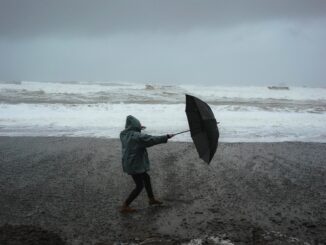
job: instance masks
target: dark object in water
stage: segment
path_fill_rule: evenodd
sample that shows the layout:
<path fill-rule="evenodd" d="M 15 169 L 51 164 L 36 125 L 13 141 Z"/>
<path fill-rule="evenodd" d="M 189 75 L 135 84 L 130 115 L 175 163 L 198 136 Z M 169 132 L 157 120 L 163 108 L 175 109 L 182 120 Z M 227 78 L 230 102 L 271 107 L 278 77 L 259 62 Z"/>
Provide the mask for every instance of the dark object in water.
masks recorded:
<path fill-rule="evenodd" d="M 146 85 L 145 88 L 147 90 L 153 90 L 156 88 L 152 85 Z"/>
<path fill-rule="evenodd" d="M 289 90 L 289 87 L 285 86 L 268 86 L 268 89 L 275 90 Z"/>

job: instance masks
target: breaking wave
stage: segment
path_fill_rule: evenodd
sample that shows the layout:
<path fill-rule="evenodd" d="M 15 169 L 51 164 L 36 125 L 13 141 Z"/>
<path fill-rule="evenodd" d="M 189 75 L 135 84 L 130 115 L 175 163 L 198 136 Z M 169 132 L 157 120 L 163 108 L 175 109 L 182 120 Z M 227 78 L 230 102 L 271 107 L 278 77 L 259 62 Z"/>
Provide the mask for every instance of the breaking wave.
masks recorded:
<path fill-rule="evenodd" d="M 231 111 L 256 109 L 271 111 L 305 112 L 314 113 L 324 113 L 326 109 L 326 89 L 302 88 L 292 88 L 288 91 L 272 91 L 265 87 L 227 87 L 217 86 L 213 87 L 195 86 L 181 86 L 146 84 L 138 84 L 117 82 L 113 83 L 101 82 L 83 82 L 72 81 L 68 82 L 0 82 L 0 103 L 9 104 L 18 104 L 22 103 L 33 104 L 97 104 L 106 103 L 115 104 L 119 103 L 130 104 L 175 104 L 184 103 L 184 94 L 189 93 L 204 99 L 210 104 L 221 106 L 227 106 Z"/>
<path fill-rule="evenodd" d="M 148 126 L 148 134 L 160 134 L 178 132 L 188 128 L 186 116 L 184 112 L 185 94 L 192 94 L 209 103 L 220 124 L 220 140 L 227 142 L 244 142 L 297 141 L 326 142 L 326 88 L 313 88 L 291 87 L 285 90 L 272 90 L 265 87 L 247 87 L 205 86 L 145 84 L 118 82 L 109 83 L 103 82 L 29 82 L 24 81 L 20 82 L 0 82 L 0 135 L 15 136 L 79 136 L 116 138 L 123 127 L 126 115 L 132 114 L 141 119 L 144 124 Z M 191 141 L 190 134 L 183 134 L 173 139 L 179 141 Z"/>

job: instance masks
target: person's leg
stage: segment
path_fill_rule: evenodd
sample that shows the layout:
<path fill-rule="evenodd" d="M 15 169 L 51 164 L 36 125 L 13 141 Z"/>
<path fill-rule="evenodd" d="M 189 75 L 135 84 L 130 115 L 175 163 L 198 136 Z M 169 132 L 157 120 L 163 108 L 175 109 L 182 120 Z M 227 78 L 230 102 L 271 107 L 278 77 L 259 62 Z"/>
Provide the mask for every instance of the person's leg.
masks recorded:
<path fill-rule="evenodd" d="M 136 210 L 129 207 L 129 206 L 134 199 L 139 195 L 142 190 L 144 186 L 143 182 L 143 178 L 141 174 L 134 174 L 136 175 L 131 175 L 136 185 L 135 189 L 132 191 L 124 203 L 122 207 L 121 212 L 132 212 Z"/>
<path fill-rule="evenodd" d="M 126 200 L 125 204 L 128 206 L 129 206 L 134 199 L 139 195 L 143 188 L 144 187 L 142 174 L 134 174 L 136 175 L 131 175 L 136 185 L 135 189 L 131 192 L 129 196 Z"/>
<path fill-rule="evenodd" d="M 154 198 L 153 192 L 152 189 L 150 176 L 149 176 L 146 172 L 142 174 L 145 188 L 148 196 L 148 198 Z"/>
<path fill-rule="evenodd" d="M 143 172 L 143 178 L 145 187 L 149 200 L 149 204 L 151 205 L 158 204 L 162 204 L 162 202 L 154 198 L 154 197 L 151 184 L 150 176 L 145 172 L 144 174 Z"/>

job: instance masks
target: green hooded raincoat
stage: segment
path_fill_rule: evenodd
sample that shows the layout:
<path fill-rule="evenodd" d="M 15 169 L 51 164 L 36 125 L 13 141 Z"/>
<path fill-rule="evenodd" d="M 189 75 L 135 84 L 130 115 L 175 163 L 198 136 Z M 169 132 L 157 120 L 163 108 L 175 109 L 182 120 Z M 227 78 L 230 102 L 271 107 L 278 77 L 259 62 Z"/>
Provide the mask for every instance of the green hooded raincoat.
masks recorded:
<path fill-rule="evenodd" d="M 167 135 L 163 136 L 153 136 L 141 133 L 141 124 L 139 120 L 133 116 L 129 115 L 126 120 L 125 130 L 120 133 L 120 138 L 122 145 L 122 161 L 123 171 L 129 174 L 133 174 L 144 173 L 150 169 L 149 165 L 150 165 L 146 148 L 153 146 L 157 144 L 166 143 L 168 139 Z"/>

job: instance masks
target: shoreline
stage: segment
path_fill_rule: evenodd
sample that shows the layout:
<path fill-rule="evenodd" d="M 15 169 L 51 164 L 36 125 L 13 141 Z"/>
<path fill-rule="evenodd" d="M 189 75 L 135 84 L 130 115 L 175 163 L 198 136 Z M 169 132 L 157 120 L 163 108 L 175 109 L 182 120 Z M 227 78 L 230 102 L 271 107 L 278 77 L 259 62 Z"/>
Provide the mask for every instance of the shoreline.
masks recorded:
<path fill-rule="evenodd" d="M 52 139 L 61 138 L 66 139 L 64 138 L 70 139 L 68 138 L 77 139 L 91 139 L 98 140 L 119 141 L 121 140 L 117 137 L 111 137 L 113 138 L 102 136 L 79 136 L 69 135 L 49 136 L 44 135 L 46 136 L 35 135 L 37 136 L 24 135 L 14 136 L 0 135 L 0 141 L 2 137 L 3 138 L 23 139 L 24 138 L 45 138 Z M 325 144 L 326 146 L 326 141 L 313 141 L 295 140 L 273 141 L 253 141 L 255 140 L 249 141 L 223 141 L 219 140 L 218 144 L 269 144 L 286 143 L 317 144 Z M 184 144 L 194 143 L 190 140 L 191 141 L 177 141 L 173 139 L 168 142 L 171 143 L 186 143 Z M 151 135 L 155 135 L 157 134 L 153 134 Z"/>
<path fill-rule="evenodd" d="M 259 143 L 229 142 L 221 143 L 211 164 L 207 165 L 199 159 L 192 143 L 188 142 L 173 142 L 149 148 L 149 156 L 151 163 L 151 175 L 154 192 L 165 204 L 161 207 L 148 207 L 145 191 L 131 204 L 140 211 L 131 215 L 121 215 L 118 211 L 120 204 L 133 188 L 133 183 L 130 177 L 122 172 L 120 143 L 118 139 L 79 137 L 0 137 L 0 227 L 6 224 L 35 226 L 56 233 L 68 244 L 111 244 L 118 241 L 140 243 L 154 238 L 163 240 L 168 244 L 176 244 L 198 238 L 206 240 L 210 237 L 219 237 L 236 244 L 271 244 L 276 241 L 281 241 L 285 244 L 294 244 L 289 241 L 295 238 L 298 244 L 319 242 L 326 243 L 326 173 L 326 143 L 298 142 L 263 142 Z M 0 240 L 4 236 L 0 228 Z M 268 241 L 266 237 L 272 237 L 272 241 Z"/>

